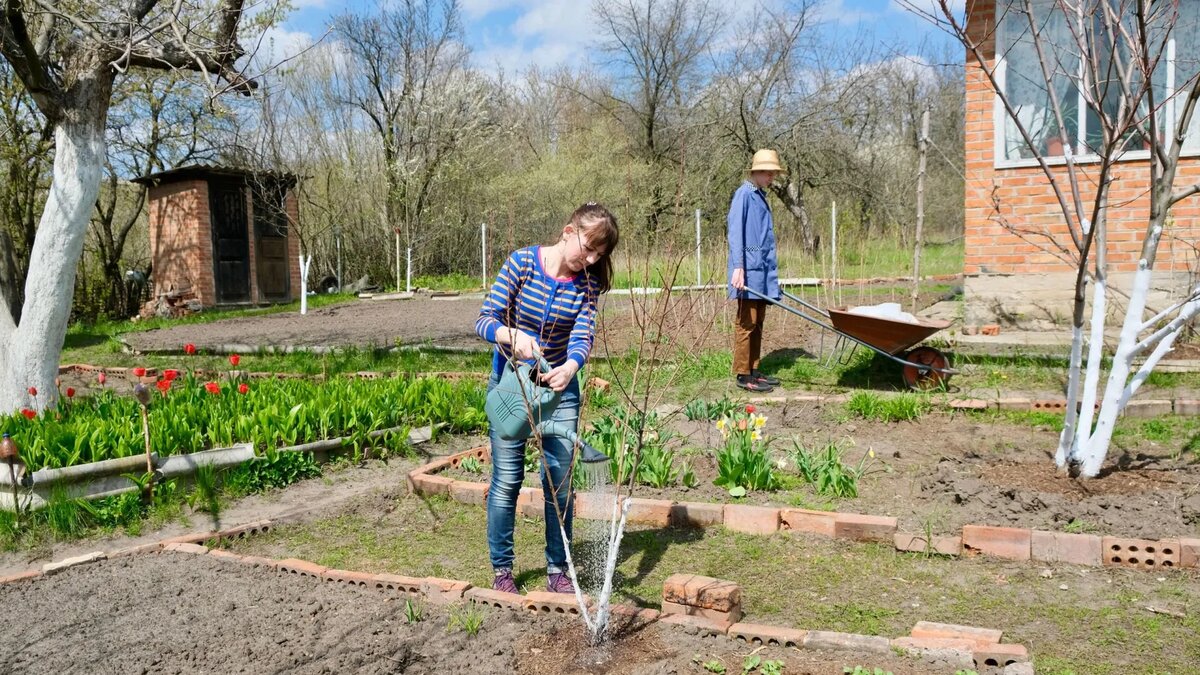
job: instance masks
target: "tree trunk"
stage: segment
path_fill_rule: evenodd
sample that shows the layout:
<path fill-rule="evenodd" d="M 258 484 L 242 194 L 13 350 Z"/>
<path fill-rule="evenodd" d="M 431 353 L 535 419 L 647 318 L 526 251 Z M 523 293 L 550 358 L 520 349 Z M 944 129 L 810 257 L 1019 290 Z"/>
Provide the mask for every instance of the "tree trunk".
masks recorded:
<path fill-rule="evenodd" d="M 811 255 L 815 255 L 818 251 L 819 243 L 804 201 L 803 186 L 797 180 L 789 180 L 784 188 L 772 187 L 772 190 L 788 210 L 796 219 L 799 225 L 801 241 L 805 251 Z"/>
<path fill-rule="evenodd" d="M 70 102 L 55 130 L 55 152 L 52 182 L 32 250 L 25 288 L 25 300 L 20 325 L 14 326 L 11 320 L 0 320 L 0 412 L 11 412 L 25 406 L 41 409 L 55 404 L 57 394 L 54 382 L 71 309 L 74 283 L 87 229 L 98 192 L 105 154 L 105 120 L 110 99 L 112 82 L 111 74 L 93 72 L 82 74 L 72 89 Z M 31 385 L 40 391 L 35 400 L 26 393 Z"/>

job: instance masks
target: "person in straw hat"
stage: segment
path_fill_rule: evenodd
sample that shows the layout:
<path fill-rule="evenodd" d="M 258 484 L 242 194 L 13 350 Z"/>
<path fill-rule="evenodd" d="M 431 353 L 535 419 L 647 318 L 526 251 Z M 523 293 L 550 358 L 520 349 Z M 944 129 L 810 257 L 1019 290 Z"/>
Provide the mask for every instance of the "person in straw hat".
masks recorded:
<path fill-rule="evenodd" d="M 763 149 L 754 153 L 748 178 L 734 193 L 727 218 L 729 250 L 727 269 L 730 289 L 728 298 L 737 300 L 733 368 L 738 387 L 753 392 L 771 392 L 781 381 L 759 372 L 762 333 L 767 302 L 746 292 L 747 287 L 773 300 L 781 297 L 777 266 L 776 244 L 771 213 L 765 190 L 783 169 L 775 150 Z"/>

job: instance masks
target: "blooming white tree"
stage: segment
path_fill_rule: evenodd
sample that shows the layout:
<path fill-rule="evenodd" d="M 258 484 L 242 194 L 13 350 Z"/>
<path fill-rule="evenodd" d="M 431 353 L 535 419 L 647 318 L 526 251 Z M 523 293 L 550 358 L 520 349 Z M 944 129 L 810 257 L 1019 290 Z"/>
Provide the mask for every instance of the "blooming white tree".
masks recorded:
<path fill-rule="evenodd" d="M 202 73 L 216 92 L 230 89 L 247 95 L 255 85 L 236 65 L 246 53 L 239 41 L 239 29 L 250 9 L 255 9 L 259 27 L 274 15 L 264 3 L 252 8 L 244 8 L 244 0 L 197 0 L 185 3 L 156 0 L 36 0 L 25 2 L 10 0 L 0 15 L 0 52 L 53 128 L 55 145 L 52 182 L 32 248 L 20 321 L 16 321 L 0 296 L 0 413 L 27 405 L 38 409 L 56 402 L 54 382 L 72 303 L 73 285 L 92 209 L 95 205 L 106 155 L 105 128 L 115 80 L 130 69 L 184 70 Z M 28 397 L 29 387 L 36 387 L 42 396 Z"/>
<path fill-rule="evenodd" d="M 1005 114 L 1005 123 L 1021 140 L 1020 157 L 1035 159 L 1052 189 L 1070 235 L 1069 241 L 1048 237 L 1042 241 L 1046 249 L 1076 266 L 1066 414 L 1056 455 L 1057 465 L 1091 478 L 1098 474 L 1106 457 L 1117 417 L 1200 310 L 1200 285 L 1176 283 L 1172 296 L 1161 308 L 1149 309 L 1148 300 L 1156 283 L 1155 266 L 1165 233 L 1174 223 L 1172 209 L 1200 192 L 1200 183 L 1176 188 L 1182 150 L 1195 147 L 1200 131 L 1193 128 L 1193 115 L 1200 92 L 1200 3 L 1140 0 L 997 0 L 995 13 L 981 11 L 968 15 L 951 0 L 904 0 L 904 5 L 946 29 L 966 47 L 968 57 L 988 79 Z M 1132 208 L 1110 193 L 1120 174 L 1119 162 L 1142 150 L 1149 151 L 1148 197 L 1135 273 L 1128 288 L 1120 289 L 1109 281 L 1109 207 Z M 1036 116 L 1015 87 L 1001 86 L 999 53 L 1010 57 L 1020 50 L 1034 66 L 1007 78 L 1024 78 L 1023 87 L 1037 98 Z M 1119 337 L 1105 377 L 1104 331 L 1109 320 L 1110 292 L 1126 296 Z M 1012 230 L 1031 236 L 1038 234 L 1022 222 L 1014 222 L 998 207 L 994 216 Z"/>

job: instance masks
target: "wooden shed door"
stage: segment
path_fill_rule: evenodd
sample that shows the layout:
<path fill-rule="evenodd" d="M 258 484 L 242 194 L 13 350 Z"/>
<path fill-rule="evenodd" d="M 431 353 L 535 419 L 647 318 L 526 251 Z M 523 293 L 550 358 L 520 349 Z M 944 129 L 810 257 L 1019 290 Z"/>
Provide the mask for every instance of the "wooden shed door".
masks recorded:
<path fill-rule="evenodd" d="M 267 185 L 253 188 L 254 199 L 253 204 L 256 241 L 256 263 L 259 292 L 264 299 L 275 301 L 285 301 L 290 299 L 290 286 L 287 219 L 284 210 L 287 187 L 278 185 Z"/>
<path fill-rule="evenodd" d="M 244 190 L 239 182 L 225 181 L 209 181 L 210 209 L 214 251 L 214 270 L 217 300 L 219 304 L 250 301 L 248 222 Z"/>

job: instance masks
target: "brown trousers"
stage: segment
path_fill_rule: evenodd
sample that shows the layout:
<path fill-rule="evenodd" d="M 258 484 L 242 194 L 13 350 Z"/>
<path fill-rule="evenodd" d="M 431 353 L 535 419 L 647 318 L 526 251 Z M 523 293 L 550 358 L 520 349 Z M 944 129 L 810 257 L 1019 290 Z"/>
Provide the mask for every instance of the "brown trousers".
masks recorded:
<path fill-rule="evenodd" d="M 758 369 L 761 355 L 761 341 L 767 301 L 755 299 L 738 299 L 736 320 L 734 330 L 733 370 L 735 375 L 748 375 L 753 371 Z"/>

